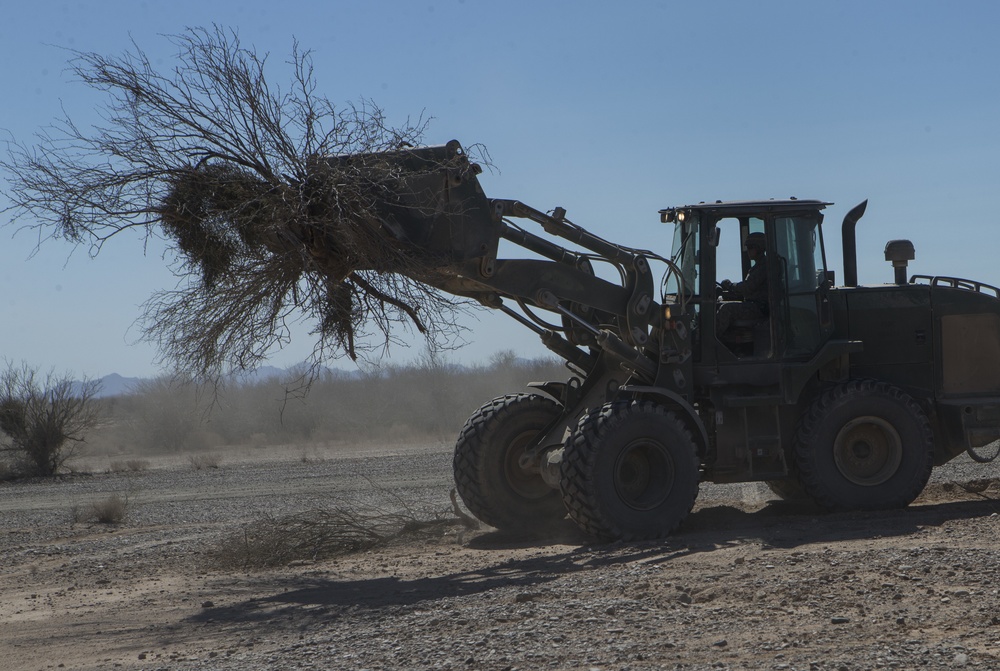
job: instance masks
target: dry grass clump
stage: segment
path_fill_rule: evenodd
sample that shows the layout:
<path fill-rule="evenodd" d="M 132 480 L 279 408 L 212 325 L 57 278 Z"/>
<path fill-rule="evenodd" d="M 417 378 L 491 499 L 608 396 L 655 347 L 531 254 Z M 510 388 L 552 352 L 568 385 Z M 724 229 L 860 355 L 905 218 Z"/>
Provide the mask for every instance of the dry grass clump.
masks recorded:
<path fill-rule="evenodd" d="M 388 545 L 394 542 L 416 537 L 439 537 L 452 527 L 477 528 L 479 523 L 460 510 L 453 490 L 452 495 L 452 510 L 434 513 L 424 520 L 413 512 L 389 513 L 379 511 L 361 512 L 337 508 L 311 510 L 280 517 L 267 516 L 246 526 L 242 532 L 225 538 L 212 555 L 213 564 L 236 568 L 264 568 L 278 566 L 301 560 L 321 560 Z"/>
<path fill-rule="evenodd" d="M 189 462 L 195 470 L 201 470 L 216 469 L 220 467 L 222 460 L 221 456 L 216 454 L 193 454 L 188 456 L 188 460 Z"/>
<path fill-rule="evenodd" d="M 126 520 L 130 506 L 130 499 L 128 495 L 113 494 L 104 499 L 92 502 L 81 508 L 75 505 L 71 510 L 71 520 L 72 524 L 81 523 L 120 524 Z"/>

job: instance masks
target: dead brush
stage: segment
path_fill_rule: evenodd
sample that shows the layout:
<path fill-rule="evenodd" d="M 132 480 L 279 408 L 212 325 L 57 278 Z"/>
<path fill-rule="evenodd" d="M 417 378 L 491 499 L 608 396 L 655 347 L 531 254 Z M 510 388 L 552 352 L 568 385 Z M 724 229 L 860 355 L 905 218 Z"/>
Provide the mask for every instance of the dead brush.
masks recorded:
<path fill-rule="evenodd" d="M 113 494 L 104 499 L 92 502 L 83 507 L 75 506 L 71 509 L 71 520 L 72 524 L 81 523 L 93 523 L 114 525 L 123 523 L 127 517 L 134 495 L 127 494 Z"/>
<path fill-rule="evenodd" d="M 315 343 L 311 371 L 332 356 L 344 354 L 353 359 L 395 343 L 397 329 L 420 331 L 433 348 L 450 348 L 463 330 L 457 319 L 473 306 L 414 278 L 433 271 L 439 261 L 416 254 L 394 221 L 413 206 L 396 198 L 409 178 L 440 179 L 453 174 L 454 161 L 442 160 L 401 174 L 398 151 L 420 145 L 428 121 L 421 116 L 394 127 L 374 103 L 336 104 L 318 93 L 311 53 L 293 42 L 284 86 L 264 78 L 273 68 L 268 55 L 241 43 L 238 33 L 216 26 L 165 37 L 176 47 L 176 60 L 162 68 L 136 45 L 121 57 L 76 51 L 69 67 L 78 80 L 102 93 L 104 124 L 94 127 L 64 118 L 36 136 L 37 146 L 9 142 L 9 158 L 2 159 L 12 219 L 38 231 L 40 240 L 63 239 L 97 253 L 108 239 L 124 231 L 144 231 L 149 240 L 163 240 L 179 259 L 177 287 L 158 292 L 143 306 L 142 334 L 179 368 L 211 378 L 260 366 L 271 349 L 289 341 L 293 316 L 311 324 Z"/>
<path fill-rule="evenodd" d="M 194 454 L 188 456 L 188 461 L 195 470 L 201 470 L 216 469 L 220 468 L 222 460 L 221 456 L 214 454 Z"/>
<path fill-rule="evenodd" d="M 263 568 L 286 565 L 294 561 L 326 559 L 384 546 L 407 539 L 441 537 L 451 528 L 478 529 L 478 522 L 459 509 L 454 489 L 451 494 L 452 509 L 434 513 L 422 519 L 410 510 L 398 513 L 352 511 L 341 508 L 315 509 L 280 517 L 267 516 L 249 524 L 241 532 L 226 537 L 210 555 L 214 565 L 232 568 Z"/>

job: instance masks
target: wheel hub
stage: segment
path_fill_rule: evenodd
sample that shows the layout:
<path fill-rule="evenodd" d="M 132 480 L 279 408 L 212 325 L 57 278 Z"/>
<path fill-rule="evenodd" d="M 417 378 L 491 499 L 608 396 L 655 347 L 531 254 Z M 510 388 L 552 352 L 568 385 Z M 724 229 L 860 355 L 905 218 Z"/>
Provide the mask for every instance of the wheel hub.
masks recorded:
<path fill-rule="evenodd" d="M 551 494 L 552 490 L 548 484 L 540 477 L 538 468 L 531 468 L 532 460 L 526 458 L 526 448 L 538 433 L 534 431 L 527 431 L 516 437 L 510 444 L 506 452 L 504 462 L 504 472 L 507 483 L 514 492 L 527 499 L 539 499 Z"/>
<path fill-rule="evenodd" d="M 888 481 L 897 471 L 902 461 L 902 442 L 896 429 L 888 422 L 878 417 L 870 416 L 863 416 L 850 421 L 839 431 L 834 444 L 834 456 L 836 465 L 841 474 L 852 483 L 864 486 L 876 486 Z"/>
<path fill-rule="evenodd" d="M 653 442 L 637 441 L 622 451 L 615 466 L 614 482 L 618 496 L 626 505 L 636 510 L 651 510 L 662 504 L 670 494 L 674 480 L 674 466 L 669 454 L 663 447 Z"/>

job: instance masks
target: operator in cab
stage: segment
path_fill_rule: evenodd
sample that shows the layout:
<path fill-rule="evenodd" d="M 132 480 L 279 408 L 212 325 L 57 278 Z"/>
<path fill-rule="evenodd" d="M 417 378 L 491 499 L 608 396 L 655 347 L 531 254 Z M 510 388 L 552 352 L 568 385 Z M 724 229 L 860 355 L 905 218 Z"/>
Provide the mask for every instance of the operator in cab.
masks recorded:
<path fill-rule="evenodd" d="M 766 238 L 763 232 L 755 232 L 748 235 L 745 242 L 748 257 L 752 264 L 744 280 L 735 284 L 727 279 L 720 283 L 723 291 L 740 299 L 723 302 L 718 311 L 716 327 L 717 337 L 722 339 L 735 321 L 750 321 L 759 322 L 767 318 L 769 313 L 768 280 L 766 249 Z"/>

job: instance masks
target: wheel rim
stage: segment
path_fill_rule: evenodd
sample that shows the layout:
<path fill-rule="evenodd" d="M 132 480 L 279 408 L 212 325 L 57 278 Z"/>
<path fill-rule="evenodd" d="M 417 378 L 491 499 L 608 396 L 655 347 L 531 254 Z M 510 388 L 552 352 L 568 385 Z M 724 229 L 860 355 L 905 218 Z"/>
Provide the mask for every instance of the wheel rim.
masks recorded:
<path fill-rule="evenodd" d="M 512 440 L 506 452 L 504 460 L 504 471 L 506 482 L 515 493 L 526 499 L 539 499 L 551 494 L 553 490 L 544 482 L 539 473 L 522 468 L 520 461 L 525 449 L 536 435 L 538 431 L 524 431 Z"/>
<path fill-rule="evenodd" d="M 879 485 L 890 479 L 897 471 L 902 461 L 903 452 L 901 439 L 895 428 L 888 422 L 878 417 L 864 416 L 850 421 L 839 431 L 834 444 L 834 456 L 836 465 L 841 474 L 851 482 L 858 485 L 867 486 Z"/>
<path fill-rule="evenodd" d="M 615 464 L 614 479 L 615 489 L 620 500 L 632 509 L 639 510 L 651 510 L 661 505 L 668 497 L 673 486 L 675 475 L 673 460 L 663 445 L 646 440 L 639 440 L 631 443 L 621 452 Z"/>

